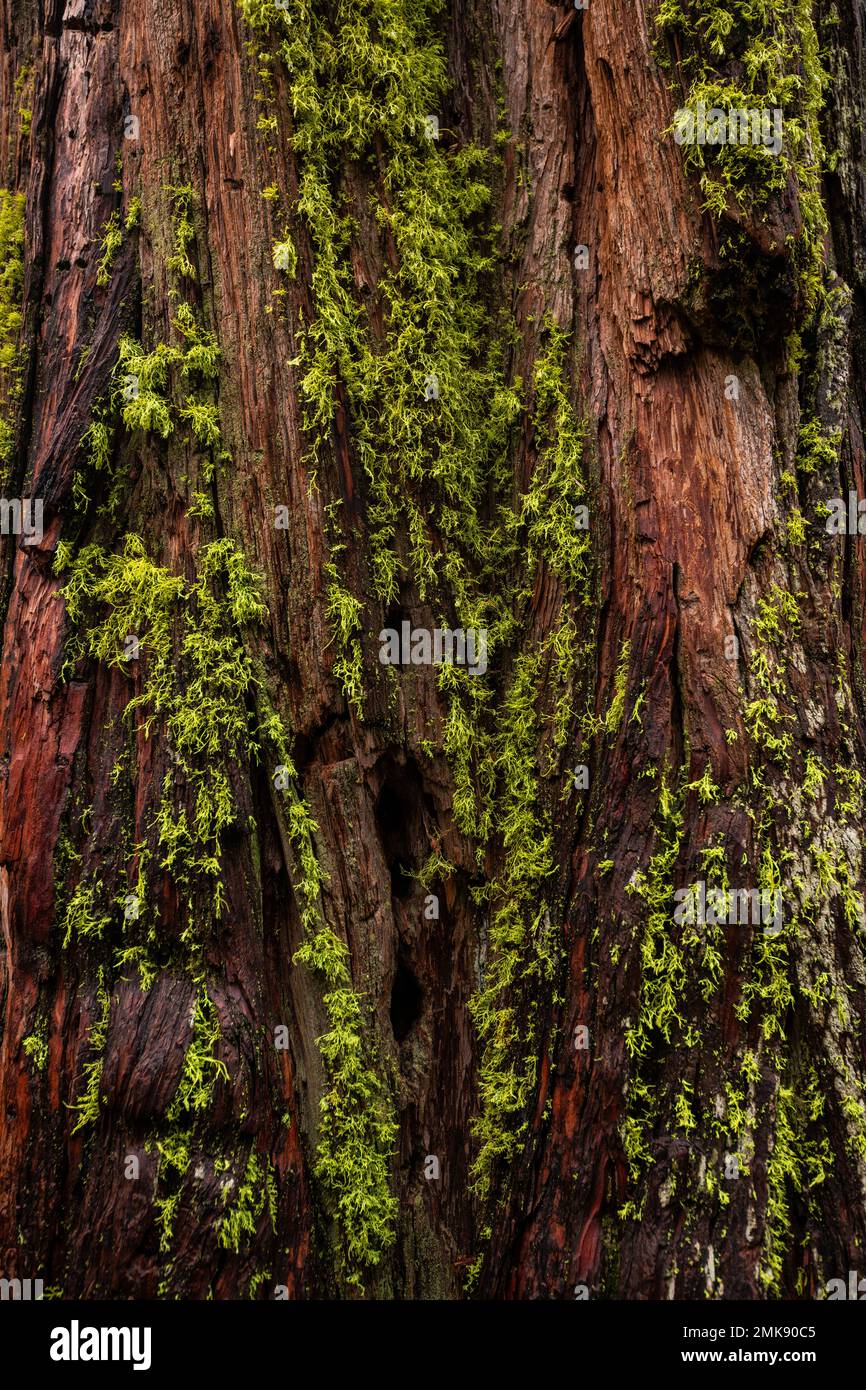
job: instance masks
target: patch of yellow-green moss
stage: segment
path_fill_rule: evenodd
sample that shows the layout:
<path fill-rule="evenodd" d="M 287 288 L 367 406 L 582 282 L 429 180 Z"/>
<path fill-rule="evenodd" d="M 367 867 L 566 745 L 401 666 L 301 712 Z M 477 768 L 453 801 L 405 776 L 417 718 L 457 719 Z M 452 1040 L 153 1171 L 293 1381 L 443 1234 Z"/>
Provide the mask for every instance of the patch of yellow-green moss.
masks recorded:
<path fill-rule="evenodd" d="M 8 466 L 14 436 L 14 418 L 21 389 L 21 354 L 20 341 L 22 314 L 25 199 L 23 195 L 0 187 L 0 472 Z"/>
<path fill-rule="evenodd" d="M 699 103 L 708 111 L 782 111 L 782 149 L 775 155 L 764 144 L 740 141 L 715 144 L 688 143 L 683 146 L 687 166 L 696 172 L 705 200 L 705 207 L 719 217 L 732 205 L 754 215 L 765 215 L 770 199 L 783 195 L 791 178 L 795 179 L 804 228 L 791 249 L 807 302 L 813 306 L 818 296 L 827 219 L 820 191 L 825 154 L 819 122 L 827 79 L 822 63 L 811 0 L 674 0 L 661 0 L 655 15 L 659 54 L 682 101 L 682 108 L 696 116 Z"/>

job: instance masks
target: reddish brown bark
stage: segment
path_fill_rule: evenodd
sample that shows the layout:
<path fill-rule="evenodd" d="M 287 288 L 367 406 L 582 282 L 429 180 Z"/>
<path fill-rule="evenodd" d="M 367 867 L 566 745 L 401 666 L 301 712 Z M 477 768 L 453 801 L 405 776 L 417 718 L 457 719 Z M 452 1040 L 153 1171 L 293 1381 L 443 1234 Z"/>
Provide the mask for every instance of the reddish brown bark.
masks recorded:
<path fill-rule="evenodd" d="M 658 786 L 638 775 L 653 760 L 696 782 L 711 768 L 715 805 L 687 791 L 675 886 L 701 878 L 703 849 L 722 843 L 731 862 L 759 857 L 750 774 L 760 763 L 744 720 L 759 603 L 777 584 L 804 597 L 786 704 L 796 749 L 836 768 L 844 720 L 863 769 L 863 544 L 846 541 L 838 577 L 829 554 L 784 551 L 778 473 L 791 463 L 815 377 L 820 422 L 843 429 L 836 493 L 863 486 L 864 344 L 863 3 L 845 0 L 829 42 L 837 74 L 822 119 L 842 160 L 822 186 L 830 217 L 825 263 L 853 291 L 840 350 L 812 331 L 800 371 L 790 370 L 785 339 L 807 319 L 784 239 L 803 233 L 797 187 L 773 202 L 771 226 L 742 218 L 754 282 L 734 285 L 719 233 L 667 129 L 675 101 L 654 54 L 653 6 L 592 0 L 586 15 L 546 3 L 457 2 L 443 21 L 453 107 L 442 125 L 489 145 L 497 128 L 497 62 L 509 132 L 495 193 L 502 254 L 487 293 L 515 317 L 508 377 L 531 381 L 549 315 L 574 334 L 574 408 L 586 417 L 597 606 L 583 617 L 594 669 L 574 686 L 605 717 L 624 641 L 631 641 L 623 720 L 610 736 L 571 740 L 542 801 L 554 830 L 564 987 L 546 1001 L 538 1077 L 525 1143 L 485 1205 L 472 1189 L 480 1048 L 469 1012 L 487 927 L 469 889 L 502 873 L 502 845 L 487 846 L 483 869 L 452 818 L 453 770 L 421 745 L 445 715 L 433 672 L 391 694 L 373 638 L 388 617 L 371 593 L 368 494 L 350 403 L 339 382 L 318 492 L 309 488 L 297 325 L 314 317 L 314 248 L 300 221 L 294 223 L 300 265 L 283 314 L 277 311 L 265 185 L 298 198 L 298 164 L 287 142 L 269 152 L 259 131 L 252 33 L 230 0 L 57 5 L 5 0 L 0 132 L 5 186 L 26 192 L 25 372 L 10 490 L 45 498 L 47 531 L 38 548 L 3 539 L 5 599 L 0 717 L 4 774 L 0 798 L 0 1092 L 0 1275 L 40 1276 L 69 1296 L 232 1298 L 285 1286 L 291 1298 L 343 1292 L 330 1213 L 313 1170 L 323 1067 L 315 1040 L 328 1026 L 320 994 L 292 961 L 302 937 L 291 850 L 266 765 L 234 768 L 237 821 L 223 847 L 228 913 L 203 950 L 229 1082 L 219 1084 L 177 1209 L 170 1255 L 160 1250 L 154 1200 L 158 1156 L 150 1141 L 181 1078 L 195 985 L 180 969 L 164 969 L 147 994 L 131 981 L 113 981 L 97 1131 L 72 1134 L 90 1033 L 100 1014 L 95 957 L 83 946 L 61 950 L 54 889 L 60 841 L 72 834 L 88 874 L 119 874 L 125 833 L 147 840 L 152 795 L 170 764 L 165 740 L 137 738 L 135 786 L 118 791 L 109 774 L 123 748 L 128 676 L 94 661 L 61 678 L 68 631 L 51 561 L 67 529 L 81 438 L 106 387 L 122 331 L 151 346 L 171 338 L 169 183 L 196 190 L 197 307 L 220 340 L 219 412 L 232 466 L 217 482 L 217 525 L 262 576 L 269 615 L 255 652 L 291 721 L 292 753 L 317 825 L 327 918 L 346 941 L 400 1123 L 390 1182 L 398 1201 L 395 1242 L 367 1283 L 368 1293 L 397 1298 L 462 1297 L 466 1268 L 482 1253 L 477 1292 L 493 1298 L 571 1297 L 577 1283 L 598 1297 L 763 1297 L 771 1157 L 779 1141 L 779 1090 L 817 1060 L 833 1166 L 813 1190 L 787 1185 L 792 1223 L 780 1293 L 810 1293 L 865 1260 L 864 1176 L 843 1105 L 865 1078 L 863 933 L 845 920 L 837 895 L 789 960 L 791 979 L 812 988 L 819 968 L 847 989 L 845 1026 L 797 992 L 783 1015 L 789 1070 L 781 1076 L 760 1044 L 760 1021 L 736 1016 L 755 943 L 729 930 L 720 987 L 709 1003 L 690 976 L 680 1008 L 706 1028 L 700 1049 L 655 1038 L 642 1077 L 664 1101 L 648 1139 L 654 1160 L 642 1178 L 643 1221 L 618 1215 L 630 1194 L 622 1134 L 636 1067 L 625 1040 L 641 1004 L 644 902 L 628 888 L 658 851 Z M 143 534 L 172 573 L 193 577 L 201 527 L 185 513 L 201 467 L 187 444 L 149 437 L 122 444 L 126 529 Z M 706 1189 L 705 1170 L 723 1162 L 723 1139 L 674 1129 L 672 1100 L 686 1081 L 697 1113 L 711 1118 L 743 1047 L 758 1053 L 751 1173 L 721 1206 Z M 327 503 L 341 499 L 342 581 L 366 600 L 363 719 L 348 704 L 333 673 L 335 647 L 326 615 Z M 215 1152 L 271 1159 L 278 1200 L 275 1228 L 262 1216 L 252 1246 L 236 1254 L 214 1240 L 224 1205 Z M 350 252 L 357 293 L 375 333 L 385 332 L 378 286 L 394 249 L 361 214 L 380 181 L 375 169 L 346 161 L 345 182 L 360 219 Z M 136 192 L 146 208 L 141 233 L 125 237 L 106 288 L 96 286 L 98 240 L 113 209 L 116 155 L 123 153 L 123 207 Z M 436 849 L 454 863 L 436 932 L 423 926 L 423 891 L 406 880 Z M 542 568 L 515 654 L 554 631 L 561 594 L 555 575 Z M 526 416 L 507 462 L 520 492 L 538 467 L 536 441 Z M 12 87 L 26 63 L 33 70 L 32 134 L 23 135 Z M 178 893 L 163 875 L 157 904 L 167 938 L 180 934 Z M 837 818 L 842 783 L 832 775 L 805 838 Z M 48 1062 L 40 1074 L 21 1045 L 45 1016 Z M 779 849 L 799 853 L 806 833 L 777 812 Z M 437 618 L 408 585 L 400 609 L 418 625 Z M 569 797 L 570 767 L 590 766 L 591 793 Z M 836 702 L 839 651 L 851 676 L 844 712 Z M 121 532 L 90 518 L 89 534 L 111 549 Z M 289 506 L 288 533 L 265 522 L 278 502 Z M 290 1025 L 290 1051 L 269 1046 L 279 1022 Z M 277 69 L 275 106 L 289 118 L 285 78 Z M 141 142 L 124 141 L 125 115 L 141 120 Z M 424 1179 L 426 1155 L 439 1156 L 443 1181 Z M 574 271 L 574 246 L 590 248 L 589 272 Z M 574 1050 L 577 1025 L 590 1027 L 591 1049 Z M 740 637 L 742 661 L 725 659 L 728 635 Z M 127 1155 L 140 1158 L 140 1181 L 124 1177 Z M 725 399 L 728 376 L 740 379 L 739 401 Z"/>

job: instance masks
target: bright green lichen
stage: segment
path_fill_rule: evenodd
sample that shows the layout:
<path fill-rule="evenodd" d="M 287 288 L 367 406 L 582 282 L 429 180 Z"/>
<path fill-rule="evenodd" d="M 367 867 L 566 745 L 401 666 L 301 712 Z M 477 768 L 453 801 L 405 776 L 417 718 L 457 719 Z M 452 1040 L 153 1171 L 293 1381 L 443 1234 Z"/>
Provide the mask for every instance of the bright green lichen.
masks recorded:
<path fill-rule="evenodd" d="M 221 1038 L 219 1022 L 215 1009 L 202 980 L 198 980 L 192 1016 L 192 1037 L 185 1054 L 183 1069 L 176 1092 L 165 1116 L 170 1124 L 180 1120 L 187 1113 L 204 1111 L 209 1108 L 216 1083 L 221 1079 L 229 1080 L 228 1068 L 215 1054 Z"/>
<path fill-rule="evenodd" d="M 179 412 L 179 418 L 188 422 L 193 435 L 199 443 L 209 448 L 218 448 L 221 444 L 221 434 L 217 407 L 211 403 L 201 403 L 192 398 L 188 398 Z"/>
<path fill-rule="evenodd" d="M 120 339 L 116 375 L 123 376 L 123 397 L 122 420 L 128 431 L 156 432 L 164 439 L 170 435 L 174 427 L 171 406 L 165 394 L 170 366 L 177 362 L 177 351 L 161 343 L 152 353 L 147 353 L 131 338 L 125 336 Z"/>
<path fill-rule="evenodd" d="M 181 303 L 177 309 L 173 325 L 182 338 L 185 345 L 174 360 L 180 364 L 182 377 L 186 379 L 190 375 L 196 375 L 207 381 L 215 380 L 218 375 L 221 355 L 218 343 L 214 334 L 199 324 L 191 307 L 185 303 Z"/>
<path fill-rule="evenodd" d="M 297 251 L 291 238 L 287 233 L 281 241 L 274 243 L 272 250 L 272 257 L 275 268 L 287 274 L 290 279 L 294 278 L 297 267 Z"/>
<path fill-rule="evenodd" d="M 701 778 L 689 784 L 687 790 L 696 792 L 702 806 L 716 803 L 719 798 L 719 789 L 712 779 L 712 765 L 708 763 Z"/>
<path fill-rule="evenodd" d="M 123 231 L 130 232 L 140 226 L 141 216 L 141 199 L 137 197 L 130 200 L 126 216 L 121 224 L 121 212 L 114 210 L 105 225 L 100 242 L 101 254 L 97 264 L 96 284 L 101 287 L 106 287 L 110 281 L 112 268 L 123 243 Z"/>

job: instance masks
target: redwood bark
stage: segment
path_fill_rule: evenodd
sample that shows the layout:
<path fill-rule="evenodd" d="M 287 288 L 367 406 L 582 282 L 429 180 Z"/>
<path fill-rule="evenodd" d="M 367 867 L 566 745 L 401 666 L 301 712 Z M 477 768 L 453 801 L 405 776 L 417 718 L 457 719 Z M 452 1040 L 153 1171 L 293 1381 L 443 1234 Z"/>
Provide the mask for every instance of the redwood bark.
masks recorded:
<path fill-rule="evenodd" d="M 221 841 L 226 914 L 201 935 L 201 960 L 225 1069 L 196 1128 L 190 1166 L 172 1187 L 157 1143 L 183 1071 L 197 986 L 175 952 L 184 923 L 178 884 L 154 869 L 152 885 L 165 961 L 149 989 L 113 962 L 124 938 L 116 894 L 132 887 L 129 844 L 154 844 L 153 808 L 173 755 L 164 728 L 132 736 L 133 776 L 110 776 L 130 742 L 122 712 L 142 678 L 86 655 L 63 670 L 71 632 L 53 563 L 60 540 L 119 552 L 125 531 L 143 536 L 158 564 L 192 582 L 207 525 L 187 512 L 203 466 L 189 440 L 120 432 L 114 448 L 122 496 L 119 517 L 72 505 L 82 438 L 107 390 L 124 332 L 151 349 L 174 334 L 171 185 L 193 188 L 195 278 L 183 291 L 222 351 L 216 396 L 229 465 L 215 475 L 213 536 L 232 539 L 263 583 L 267 622 L 245 638 L 291 736 L 291 756 L 315 821 L 324 919 L 346 945 L 372 1056 L 399 1125 L 389 1169 L 394 1238 L 360 1281 L 368 1296 L 404 1298 L 624 1298 L 812 1296 L 866 1262 L 866 1028 L 861 796 L 842 773 L 866 769 L 863 540 L 825 533 L 819 503 L 864 488 L 866 197 L 863 0 L 838 0 L 839 25 L 815 5 L 829 73 L 820 127 L 837 160 L 822 173 L 824 290 L 849 289 L 836 320 L 812 319 L 791 263 L 804 221 L 796 179 L 773 199 L 768 216 L 711 215 L 668 127 L 679 99 L 656 42 L 654 3 L 591 0 L 585 13 L 540 1 L 458 0 L 437 18 L 450 84 L 442 141 L 501 151 L 493 182 L 497 251 L 482 294 L 514 320 L 498 372 L 529 390 L 553 320 L 570 335 L 564 368 L 570 402 L 584 424 L 594 596 L 574 613 L 590 655 L 572 661 L 567 744 L 552 749 L 548 724 L 559 689 L 551 666 L 538 693 L 537 804 L 553 835 L 554 873 L 544 887 L 558 962 L 551 981 L 514 989 L 520 1032 L 538 1005 L 537 1070 L 519 1143 L 484 1194 L 473 1180 L 482 1053 L 469 1005 L 485 977 L 490 911 L 473 890 L 502 878 L 506 851 L 497 833 L 481 849 L 454 823 L 454 766 L 424 742 L 448 717 L 434 670 L 402 671 L 394 684 L 377 659 L 380 627 L 439 621 L 410 571 L 396 605 L 382 604 L 371 581 L 371 501 L 350 394 L 338 379 L 313 489 L 301 386 L 302 327 L 317 320 L 315 241 L 297 208 L 300 174 L 285 69 L 273 65 L 274 141 L 260 130 L 256 50 L 267 44 L 230 0 L 3 2 L 0 129 L 4 186 L 27 195 L 21 386 L 6 494 L 45 499 L 45 536 L 37 546 L 4 537 L 0 819 L 0 1275 L 41 1278 L 65 1297 L 357 1296 L 339 1257 L 338 1219 L 315 1165 L 325 1073 L 317 1039 L 330 1027 L 322 989 L 294 958 L 303 940 L 297 866 L 268 758 L 233 765 L 234 820 Z M 766 999 L 737 1011 L 760 969 L 760 931 L 723 929 L 719 980 L 707 995 L 702 954 L 690 955 L 672 1031 L 648 1030 L 640 1058 L 627 1045 L 645 998 L 647 898 L 638 890 L 660 849 L 660 768 L 682 796 L 682 830 L 670 871 L 667 937 L 679 943 L 673 892 L 708 876 L 705 850 L 722 847 L 733 886 L 752 882 L 768 844 L 802 920 L 785 948 L 779 1031 L 765 1037 Z M 357 303 L 378 340 L 389 332 L 381 284 L 400 254 L 371 211 L 390 197 L 381 166 L 346 154 L 338 183 L 355 219 L 348 246 Z M 798 616 L 775 652 L 781 725 L 792 739 L 784 771 L 753 736 L 762 614 L 777 589 L 797 596 Z M 327 613 L 332 503 L 339 502 L 339 580 L 362 604 L 363 713 L 349 701 L 333 668 L 340 648 Z M 515 633 L 492 665 L 493 702 L 502 701 L 516 662 L 555 632 L 563 591 L 550 565 L 540 565 Z M 250 1153 L 272 1164 L 277 1205 L 234 1250 L 218 1241 L 227 1173 L 239 1188 Z M 780 475 L 792 470 L 805 421 L 841 434 L 833 465 L 798 482 L 807 542 L 787 545 Z M 111 885 L 111 926 L 99 942 L 63 940 L 59 908 L 79 879 Z M 72 1132 L 100 1009 L 100 968 L 110 996 L 95 1126 Z M 510 438 L 505 472 L 518 498 L 541 466 L 538 427 L 526 406 Z M 287 295 L 272 256 L 271 184 L 287 209 L 299 262 Z M 142 226 L 125 234 L 106 286 L 96 282 L 104 226 L 138 196 Z M 642 1084 L 654 1100 L 640 1131 L 649 1156 L 630 1177 L 624 1135 Z M 440 919 L 426 920 L 419 872 L 435 851 L 455 867 L 436 883 Z M 743 1123 L 736 1137 L 728 1093 L 748 1054 Z M 169 1245 L 161 1249 L 157 1199 L 178 1194 Z M 733 227 L 740 227 L 749 275 L 720 253 Z M 825 771 L 817 796 L 802 797 L 807 755 Z M 36 1034 L 48 1041 L 41 1069 L 23 1042 Z M 33 114 L 28 131 L 19 114 L 22 71 Z M 571 769 L 586 764 L 591 786 L 576 792 Z M 741 1153 L 740 1177 L 724 1177 L 730 1151 Z M 273 1048 L 275 1026 L 289 1027 L 289 1049 Z M 288 531 L 271 522 L 277 504 L 288 506 Z M 140 121 L 140 139 L 124 139 L 126 116 Z M 589 248 L 589 269 L 575 269 L 575 246 Z M 623 717 L 604 722 L 619 693 Z"/>

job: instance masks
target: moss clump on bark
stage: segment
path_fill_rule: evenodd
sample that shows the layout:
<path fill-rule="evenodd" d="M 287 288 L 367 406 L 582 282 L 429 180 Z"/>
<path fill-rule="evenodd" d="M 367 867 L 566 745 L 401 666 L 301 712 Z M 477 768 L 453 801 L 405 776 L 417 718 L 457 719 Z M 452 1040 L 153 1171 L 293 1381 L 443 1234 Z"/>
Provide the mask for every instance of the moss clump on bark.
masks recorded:
<path fill-rule="evenodd" d="M 111 555 L 94 543 L 83 548 L 73 560 L 64 556 L 58 568 L 66 576 L 62 590 L 70 623 L 83 629 L 74 640 L 76 651 L 123 669 L 128 635 L 136 635 L 144 675 L 141 690 L 127 702 L 125 717 L 131 721 L 142 715 L 141 731 L 148 737 L 156 726 L 163 729 L 174 758 L 174 771 L 168 772 L 154 822 L 161 867 L 171 874 L 187 906 L 187 932 L 194 934 L 194 922 L 219 921 L 224 909 L 220 843 L 236 816 L 228 769 L 260 753 L 246 705 L 255 684 L 251 660 L 238 633 L 262 622 L 267 614 L 257 584 L 236 547 L 227 538 L 202 547 L 197 579 L 191 584 L 151 561 L 140 538 L 130 535 L 120 554 Z M 175 786 L 181 779 L 187 789 L 183 805 L 176 805 Z M 202 886 L 211 884 L 205 909 L 201 901 Z"/>
<path fill-rule="evenodd" d="M 258 30 L 267 32 L 288 74 L 293 116 L 291 142 L 300 164 L 297 215 L 313 246 L 313 319 L 302 328 L 300 385 L 311 472 L 316 473 L 320 449 L 330 446 L 337 387 L 346 393 L 360 463 L 367 478 L 373 591 L 386 604 L 395 600 L 406 568 L 399 537 L 409 537 L 408 565 L 420 595 L 454 605 L 464 627 L 472 606 L 470 574 L 490 556 L 490 539 L 480 522 L 491 478 L 500 465 L 519 399 L 486 353 L 491 321 L 482 293 L 485 274 L 492 268 L 494 231 L 489 222 L 491 156 L 476 145 L 450 149 L 428 135 L 428 116 L 442 105 L 446 80 L 444 54 L 434 34 L 442 6 L 435 0 L 404 0 L 399 4 L 343 0 L 334 15 L 306 3 L 288 15 L 273 5 L 242 1 L 244 15 Z M 349 251 L 361 211 L 374 219 L 386 255 L 376 292 L 383 309 L 381 333 L 357 292 Z M 344 622 L 349 600 L 332 560 L 330 614 L 336 635 L 346 696 L 358 704 L 355 625 Z M 387 196 L 376 187 L 367 210 L 355 208 L 338 175 L 347 158 L 376 160 Z"/>
<path fill-rule="evenodd" d="M 99 244 L 101 253 L 97 266 L 96 284 L 101 287 L 107 287 L 110 282 L 113 266 L 123 244 L 124 231 L 128 233 L 140 226 L 141 216 L 141 199 L 134 196 L 130 201 L 126 216 L 122 221 L 120 211 L 116 210 L 111 214 L 103 229 Z"/>
<path fill-rule="evenodd" d="M 683 89 L 684 109 L 696 117 L 699 104 L 708 112 L 781 111 L 783 122 L 782 150 L 772 153 L 763 142 L 735 140 L 715 144 L 685 143 L 685 164 L 697 174 L 707 209 L 720 218 L 732 205 L 750 215 L 765 216 L 770 200 L 783 194 L 792 175 L 796 180 L 803 227 L 790 249 L 807 304 L 814 307 L 820 290 L 823 243 L 828 224 L 820 189 L 825 152 L 819 123 L 826 80 L 810 0 L 668 0 L 661 0 L 655 19 L 663 64 L 671 65 L 665 40 L 676 35 L 679 55 L 675 70 Z"/>
<path fill-rule="evenodd" d="M 548 728 L 552 747 L 544 774 L 558 777 L 558 759 L 568 733 L 570 683 L 576 659 L 575 613 L 585 614 L 592 601 L 592 547 L 589 533 L 575 518 L 588 492 L 583 466 L 583 430 L 570 399 L 566 371 L 568 336 L 549 318 L 545 320 L 546 339 L 534 366 L 532 419 L 537 449 L 534 474 L 527 490 L 502 518 L 515 583 L 512 590 L 498 591 L 492 575 L 484 601 L 504 639 L 522 633 L 543 566 L 559 580 L 559 624 L 545 639 L 517 658 L 497 687 L 445 666 L 439 677 L 450 703 L 444 747 L 455 779 L 454 812 L 458 827 L 477 841 L 479 855 L 496 848 L 503 868 L 477 896 L 491 910 L 483 985 L 469 1003 L 481 1045 L 479 1096 L 481 1112 L 472 1129 L 480 1146 L 471 1171 L 477 1192 L 487 1198 L 503 1168 L 524 1143 L 545 1033 L 544 1020 L 557 977 L 560 955 L 557 907 L 545 892 L 545 882 L 554 872 L 552 819 L 544 801 L 537 749 L 542 728 Z M 566 690 L 546 712 L 543 701 L 551 671 Z"/>
<path fill-rule="evenodd" d="M 391 1100 L 366 1034 L 361 997 L 353 988 L 347 947 L 324 919 L 321 900 L 325 877 L 315 851 L 314 837 L 318 828 L 306 802 L 297 793 L 297 773 L 288 751 L 286 730 L 263 694 L 262 698 L 262 731 L 277 757 L 287 783 L 288 831 L 295 859 L 293 879 L 305 937 L 293 960 L 318 974 L 325 988 L 323 1003 L 331 1028 L 317 1039 L 328 1085 L 320 1105 L 315 1172 L 322 1183 L 339 1230 L 340 1271 L 351 1287 L 362 1288 L 365 1275 L 379 1264 L 386 1250 L 394 1243 L 397 1205 L 390 1189 L 389 1171 L 398 1131 Z"/>
<path fill-rule="evenodd" d="M 22 315 L 25 196 L 0 187 L 0 470 L 6 470 L 13 442 L 13 422 L 21 386 L 20 332 L 22 325 Z"/>
<path fill-rule="evenodd" d="M 188 185 L 168 186 L 166 190 L 169 196 L 172 210 L 174 242 L 173 250 L 166 260 L 166 268 L 181 280 L 195 281 L 197 278 L 195 266 L 189 253 L 194 250 L 196 237 L 193 215 L 193 209 L 196 199 L 195 191 Z"/>
<path fill-rule="evenodd" d="M 233 1181 L 224 1186 L 222 1196 L 229 1210 L 219 1219 L 217 1238 L 220 1246 L 238 1253 L 244 1243 L 255 1236 L 260 1219 L 266 1212 L 274 1232 L 276 1231 L 277 1203 L 276 1185 L 272 1165 L 269 1159 L 262 1161 L 258 1154 L 251 1152 L 236 1194 Z"/>
<path fill-rule="evenodd" d="M 853 1055 L 845 984 L 827 971 L 834 917 L 855 933 L 863 930 L 862 901 L 854 890 L 862 865 L 845 825 L 862 814 L 862 778 L 857 769 L 828 769 L 817 754 L 794 744 L 790 664 L 802 669 L 797 647 L 803 633 L 805 593 L 787 588 L 778 563 L 761 596 L 749 595 L 741 621 L 750 638 L 744 685 L 744 720 L 751 747 L 751 772 L 732 800 L 749 814 L 754 828 L 748 850 L 737 857 L 738 876 L 746 869 L 761 901 L 773 904 L 772 924 L 754 921 L 750 944 L 738 963 L 739 987 L 733 1010 L 743 1034 L 736 1051 L 721 1048 L 712 1055 L 721 1080 L 712 1110 L 696 1104 L 689 1057 L 692 1048 L 707 1056 L 703 1023 L 688 1010 L 695 1007 L 688 957 L 701 950 L 700 997 L 705 1003 L 732 972 L 730 938 L 712 925 L 675 927 L 672 900 L 675 868 L 683 852 L 681 808 L 664 793 L 656 820 L 661 846 L 629 886 L 649 907 L 642 939 L 639 1017 L 625 1035 L 633 1062 L 621 1135 L 631 1186 L 620 1217 L 641 1218 L 660 1135 L 674 1134 L 705 1161 L 665 1180 L 664 1201 L 677 1199 L 693 1219 L 703 1204 L 710 1219 L 730 1202 L 722 1172 L 722 1153 L 735 1154 L 762 1222 L 759 1279 L 768 1296 L 781 1296 L 792 1283 L 800 1290 L 805 1273 L 794 1264 L 797 1246 L 819 1227 L 816 1192 L 843 1156 L 832 1149 L 831 1135 L 841 1122 L 848 1132 L 847 1159 L 862 1165 L 864 1118 L 861 1090 L 852 1079 Z M 703 879 L 727 892 L 730 849 L 723 843 L 697 851 Z M 663 1044 L 678 1087 L 653 1085 L 647 1064 L 657 1046 Z M 842 736 L 855 757 L 849 722 L 850 693 L 841 683 L 838 702 Z M 807 1061 L 819 1038 L 822 1063 Z M 683 788 L 701 797 L 701 780 Z M 800 1024 L 792 1035 L 790 1021 L 795 1012 Z M 816 821 L 816 802 L 825 807 Z"/>
<path fill-rule="evenodd" d="M 90 1026 L 87 1044 L 91 1057 L 83 1069 L 84 1086 L 81 1095 L 70 1107 L 77 1115 L 72 1134 L 95 1123 L 99 1116 L 101 1101 L 100 1087 L 104 1062 L 104 1049 L 107 1038 L 111 1004 L 110 993 L 105 981 L 105 969 L 100 965 L 97 974 L 96 1001 L 99 1007 L 99 1018 Z"/>

